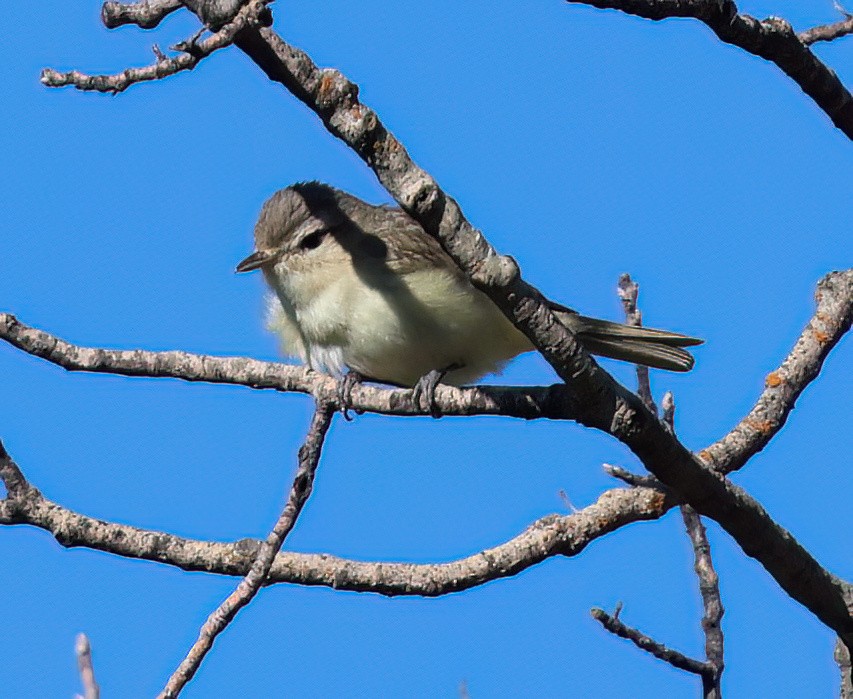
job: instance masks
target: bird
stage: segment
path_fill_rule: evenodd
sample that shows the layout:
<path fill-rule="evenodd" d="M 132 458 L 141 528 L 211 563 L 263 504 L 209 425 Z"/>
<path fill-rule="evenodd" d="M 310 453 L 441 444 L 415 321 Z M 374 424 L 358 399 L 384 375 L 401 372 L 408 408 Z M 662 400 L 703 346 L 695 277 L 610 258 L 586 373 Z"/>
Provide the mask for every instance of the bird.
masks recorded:
<path fill-rule="evenodd" d="M 346 192 L 317 181 L 296 183 L 274 193 L 263 205 L 254 230 L 255 250 L 235 267 L 238 273 L 261 269 L 269 290 L 267 326 L 279 336 L 283 352 L 300 360 L 314 370 L 340 377 L 348 375 L 393 385 L 434 391 L 437 381 L 454 385 L 466 384 L 500 370 L 511 358 L 535 348 L 527 337 L 517 329 L 484 293 L 475 288 L 435 238 L 429 235 L 416 220 L 398 207 L 370 204 Z M 704 341 L 678 333 L 590 318 L 559 304 L 550 304 L 558 320 L 566 326 L 589 353 L 671 371 L 689 371 L 695 359 L 684 348 Z"/>

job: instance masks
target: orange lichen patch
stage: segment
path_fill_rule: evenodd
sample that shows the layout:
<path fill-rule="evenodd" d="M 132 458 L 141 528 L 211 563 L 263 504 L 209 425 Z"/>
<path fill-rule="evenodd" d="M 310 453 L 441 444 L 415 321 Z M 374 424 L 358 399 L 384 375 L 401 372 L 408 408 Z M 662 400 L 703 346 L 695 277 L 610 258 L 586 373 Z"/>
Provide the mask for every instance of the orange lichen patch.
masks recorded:
<path fill-rule="evenodd" d="M 696 454 L 702 460 L 707 463 L 711 463 L 712 459 L 711 454 L 707 450 L 703 449 Z"/>
<path fill-rule="evenodd" d="M 767 420 L 758 420 L 748 419 L 744 422 L 751 428 L 760 433 L 765 435 L 770 433 L 773 427 L 771 422 Z"/>
<path fill-rule="evenodd" d="M 777 387 L 783 383 L 783 378 L 776 372 L 772 372 L 768 374 L 765 380 L 765 386 L 771 388 Z"/>
<path fill-rule="evenodd" d="M 330 72 L 325 72 L 322 76 L 320 82 L 319 91 L 319 95 L 321 98 L 325 98 L 327 93 L 331 90 L 334 84 L 335 80 L 335 76 Z"/>
<path fill-rule="evenodd" d="M 654 510 L 662 510 L 664 506 L 665 502 L 666 495 L 662 492 L 656 491 L 652 496 L 652 502 Z"/>
<path fill-rule="evenodd" d="M 828 341 L 829 337 L 827 333 L 823 331 L 818 329 L 813 329 L 813 335 L 819 343 L 824 343 Z"/>

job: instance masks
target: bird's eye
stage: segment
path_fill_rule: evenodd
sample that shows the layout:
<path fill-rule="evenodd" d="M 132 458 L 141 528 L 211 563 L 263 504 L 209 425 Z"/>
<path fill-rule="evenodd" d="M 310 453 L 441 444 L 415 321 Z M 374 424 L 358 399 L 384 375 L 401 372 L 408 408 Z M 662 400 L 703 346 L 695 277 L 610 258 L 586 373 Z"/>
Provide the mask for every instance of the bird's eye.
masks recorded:
<path fill-rule="evenodd" d="M 324 231 L 317 231 L 304 237 L 300 243 L 300 248 L 307 250 L 314 249 L 318 247 L 322 241 Z"/>

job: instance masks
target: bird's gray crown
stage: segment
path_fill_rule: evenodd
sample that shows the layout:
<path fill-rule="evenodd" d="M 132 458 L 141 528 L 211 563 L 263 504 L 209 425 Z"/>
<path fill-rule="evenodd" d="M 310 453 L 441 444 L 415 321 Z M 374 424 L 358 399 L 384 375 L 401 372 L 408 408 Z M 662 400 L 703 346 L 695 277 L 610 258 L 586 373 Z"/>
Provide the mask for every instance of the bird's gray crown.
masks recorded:
<path fill-rule="evenodd" d="M 313 221 L 316 225 L 311 228 L 336 226 L 344 216 L 340 206 L 344 193 L 328 185 L 314 181 L 293 184 L 273 194 L 263 205 L 255 230 L 256 250 L 273 250 L 289 244 L 295 236 L 306 232 L 306 224 Z"/>

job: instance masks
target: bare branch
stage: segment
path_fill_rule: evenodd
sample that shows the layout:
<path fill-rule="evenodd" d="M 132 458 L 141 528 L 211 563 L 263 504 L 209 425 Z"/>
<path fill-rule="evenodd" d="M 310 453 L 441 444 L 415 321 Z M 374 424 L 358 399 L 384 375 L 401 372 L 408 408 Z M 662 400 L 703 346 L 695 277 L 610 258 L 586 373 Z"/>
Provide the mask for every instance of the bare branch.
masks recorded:
<path fill-rule="evenodd" d="M 137 83 L 159 79 L 170 76 L 182 71 L 193 69 L 201 60 L 215 51 L 231 45 L 238 33 L 249 27 L 256 27 L 262 23 L 261 16 L 270 0 L 253 0 L 242 8 L 234 19 L 208 38 L 200 41 L 192 40 L 185 42 L 180 55 L 169 58 L 157 58 L 156 62 L 148 66 L 140 68 L 129 68 L 115 75 L 87 75 L 75 70 L 63 73 L 49 68 L 43 69 L 40 80 L 45 86 L 52 87 L 74 86 L 79 90 L 118 93 Z"/>
<path fill-rule="evenodd" d="M 845 15 L 845 19 L 837 22 L 818 26 L 802 32 L 798 34 L 798 37 L 803 44 L 808 45 L 821 41 L 831 41 L 853 33 L 853 14 L 847 12 L 838 6 L 837 7 Z"/>
<path fill-rule="evenodd" d="M 642 315 L 637 305 L 639 292 L 639 286 L 627 273 L 620 276 L 617 287 L 617 292 L 622 303 L 627 325 L 642 327 Z M 657 415 L 657 408 L 652 393 L 650 384 L 649 367 L 637 364 L 636 368 L 638 388 L 637 393 L 644 404 L 653 414 Z"/>
<path fill-rule="evenodd" d="M 83 633 L 79 633 L 76 638 L 75 645 L 75 651 L 78 663 L 78 667 L 84 691 L 84 696 L 76 695 L 82 699 L 99 699 L 100 695 L 100 689 L 95 677 L 91 653 L 91 647 L 87 636 Z"/>
<path fill-rule="evenodd" d="M 748 415 L 723 438 L 699 452 L 699 456 L 719 472 L 726 474 L 740 468 L 755 454 L 762 450 L 784 425 L 796 401 L 805 388 L 817 377 L 828 354 L 850 328 L 853 321 L 853 269 L 830 273 L 819 282 L 816 293 L 817 309 L 796 342 L 792 350 L 779 367 L 765 378 L 765 389 Z"/>
<path fill-rule="evenodd" d="M 306 367 L 237 357 L 219 357 L 175 351 L 117 350 L 82 347 L 21 323 L 12 314 L 0 313 L 0 338 L 29 354 L 46 360 L 68 370 L 157 378 L 175 378 L 192 382 L 224 383 L 284 392 L 298 392 L 313 395 L 317 400 L 340 407 L 338 383 L 334 378 L 311 370 Z M 443 415 L 499 415 L 529 419 L 570 419 L 574 411 L 574 397 L 564 384 L 547 387 L 517 387 L 483 386 L 464 388 L 439 385 L 436 392 L 436 402 Z M 414 400 L 410 389 L 385 389 L 361 383 L 352 387 L 349 407 L 356 410 L 391 415 L 427 415 Z"/>
<path fill-rule="evenodd" d="M 834 72 L 820 61 L 794 31 L 786 20 L 776 17 L 759 20 L 744 14 L 739 14 L 734 0 L 566 0 L 571 3 L 588 5 L 602 9 L 613 9 L 653 20 L 661 20 L 674 17 L 690 17 L 700 20 L 712 29 L 721 41 L 740 47 L 750 53 L 774 63 L 795 81 L 849 138 L 853 139 L 853 98 Z"/>
<path fill-rule="evenodd" d="M 472 588 L 489 581 L 512 576 L 555 555 L 575 556 L 594 540 L 633 522 L 658 519 L 676 504 L 674 498 L 660 490 L 648 488 L 622 489 L 607 490 L 593 504 L 567 516 L 550 515 L 538 520 L 513 539 L 465 558 L 440 564 L 377 563 L 348 560 L 329 555 L 281 552 L 277 555 L 264 584 L 289 583 L 380 594 L 388 596 L 415 595 L 432 597 Z M 9 475 L 23 485 L 14 489 L 19 495 L 0 501 L 0 524 L 36 526 L 52 534 L 59 544 L 68 548 L 82 546 L 130 558 L 159 562 L 186 570 L 237 576 L 247 575 L 260 545 L 256 540 L 243 540 L 231 544 L 190 540 L 169 534 L 95 519 L 79 514 L 45 498 L 28 483 L 4 450 L 0 459 L 0 473 L 10 493 Z"/>
<path fill-rule="evenodd" d="M 160 697 L 164 699 L 177 697 L 192 678 L 217 637 L 235 617 L 238 612 L 254 598 L 266 580 L 275 558 L 285 539 L 292 529 L 311 493 L 325 438 L 335 411 L 330 405 L 317 404 L 306 438 L 298 453 L 298 468 L 286 504 L 268 537 L 260 547 L 247 575 L 236 588 L 208 618 L 200 630 L 199 637 L 185 658 L 169 679 Z"/>
<path fill-rule="evenodd" d="M 711 671 L 708 664 L 686 656 L 679 652 L 669 648 L 647 636 L 638 630 L 626 625 L 618 619 L 618 614 L 611 615 L 598 608 L 593 608 L 590 612 L 593 617 L 602 624 L 605 629 L 618 636 L 632 641 L 636 646 L 645 651 L 675 667 L 698 675 L 703 676 Z"/>
<path fill-rule="evenodd" d="M 724 666 L 724 640 L 721 625 L 724 610 L 721 600 L 718 577 L 712 562 L 710 548 L 705 528 L 699 516 L 693 508 L 683 504 L 680 508 L 687 532 L 694 550 L 694 569 L 698 578 L 704 611 L 702 626 L 705 637 L 706 666 L 710 669 L 703 674 L 703 692 L 705 699 L 718 699 L 722 696 L 720 686 L 720 679 Z"/>
<path fill-rule="evenodd" d="M 101 11 L 101 19 L 105 26 L 111 29 L 127 24 L 134 24 L 144 29 L 153 29 L 169 14 L 183 7 L 183 3 L 179 0 L 145 0 L 141 2 L 128 4 L 111 1 L 104 2 Z"/>

